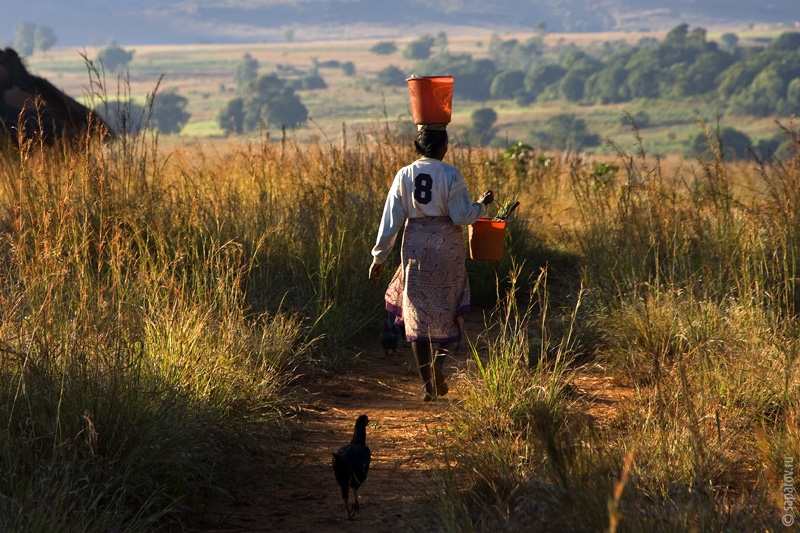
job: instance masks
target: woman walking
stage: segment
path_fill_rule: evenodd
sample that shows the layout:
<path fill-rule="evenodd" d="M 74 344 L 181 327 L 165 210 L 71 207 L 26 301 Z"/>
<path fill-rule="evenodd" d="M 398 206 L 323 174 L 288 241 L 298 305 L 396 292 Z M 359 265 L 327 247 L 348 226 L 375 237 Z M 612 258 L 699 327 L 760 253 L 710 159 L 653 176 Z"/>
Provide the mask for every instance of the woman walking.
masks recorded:
<path fill-rule="evenodd" d="M 401 264 L 394 275 L 385 294 L 386 308 L 405 326 L 406 340 L 410 342 L 423 384 L 422 400 L 429 401 L 448 392 L 442 371 L 445 354 L 460 341 L 463 318 L 469 309 L 470 299 L 469 285 L 465 266 L 466 252 L 461 226 L 472 224 L 485 213 L 486 206 L 493 201 L 493 191 L 486 191 L 473 204 L 462 175 L 458 169 L 442 161 L 449 149 L 446 125 L 421 125 L 414 142 L 416 152 L 422 157 L 399 171 L 394 179 L 385 204 L 368 277 L 373 284 L 378 284 L 386 260 L 404 223 L 405 227 L 401 252 Z"/>

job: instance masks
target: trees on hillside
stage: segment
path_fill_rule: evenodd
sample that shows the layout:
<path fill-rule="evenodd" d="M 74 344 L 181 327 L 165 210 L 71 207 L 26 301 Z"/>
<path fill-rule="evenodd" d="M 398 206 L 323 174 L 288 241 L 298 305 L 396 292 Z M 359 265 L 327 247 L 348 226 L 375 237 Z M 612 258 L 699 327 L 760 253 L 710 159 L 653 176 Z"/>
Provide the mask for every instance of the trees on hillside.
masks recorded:
<path fill-rule="evenodd" d="M 553 64 L 544 64 L 532 67 L 526 74 L 524 80 L 524 86 L 531 100 L 535 100 L 547 87 L 560 81 L 567 71 L 562 66 Z"/>
<path fill-rule="evenodd" d="M 525 79 L 525 92 L 516 96 L 518 103 L 561 98 L 571 102 L 598 103 L 617 103 L 639 98 L 681 98 L 689 96 L 706 96 L 711 99 L 718 98 L 731 114 L 754 114 L 764 116 L 775 114 L 788 114 L 795 108 L 794 93 L 789 94 L 789 88 L 794 79 L 800 79 L 800 32 L 783 33 L 765 48 L 738 48 L 736 35 L 726 35 L 722 49 L 717 42 L 708 42 L 704 29 L 681 24 L 672 29 L 662 41 L 650 39 L 641 41 L 635 46 L 605 46 L 598 57 L 574 47 L 567 47 L 559 62 L 536 62 L 527 72 Z M 507 57 L 509 51 L 518 45 L 515 40 L 503 41 L 495 38 L 492 44 L 493 57 Z"/>
<path fill-rule="evenodd" d="M 598 104 L 620 103 L 640 98 L 670 98 L 703 97 L 712 101 L 716 98 L 732 114 L 750 113 L 760 115 L 785 114 L 796 107 L 793 80 L 800 79 L 800 32 L 783 33 L 765 48 L 737 47 L 738 37 L 732 34 L 723 36 L 722 43 L 707 40 L 706 29 L 680 24 L 669 31 L 662 41 L 648 37 L 631 46 L 623 42 L 608 43 L 593 54 L 569 44 L 561 47 L 560 58 L 544 60 L 546 50 L 539 36 L 520 43 L 517 39 L 504 40 L 496 33 L 489 43 L 489 59 L 475 59 L 467 53 L 452 54 L 444 50 L 430 57 L 428 47 L 435 39 L 425 35 L 404 50 L 404 56 L 417 59 L 412 71 L 420 75 L 450 74 L 455 76 L 454 95 L 474 101 L 491 99 L 514 99 L 522 106 L 533 102 L 560 99 L 575 103 Z M 381 77 L 381 83 L 388 85 L 388 69 Z M 416 45 L 425 48 L 424 52 L 411 52 Z M 520 87 L 520 71 L 525 73 Z"/>

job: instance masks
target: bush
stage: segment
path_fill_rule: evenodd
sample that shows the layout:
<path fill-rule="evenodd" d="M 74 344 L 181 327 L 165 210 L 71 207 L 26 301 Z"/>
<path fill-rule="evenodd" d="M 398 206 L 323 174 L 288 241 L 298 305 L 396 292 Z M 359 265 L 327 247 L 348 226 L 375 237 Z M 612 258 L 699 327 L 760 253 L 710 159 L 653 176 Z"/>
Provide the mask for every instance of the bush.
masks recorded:
<path fill-rule="evenodd" d="M 458 74 L 459 83 L 455 84 L 455 91 L 462 96 L 473 100 L 482 101 L 490 98 L 490 89 L 492 81 L 497 71 L 496 65 L 490 59 L 482 59 L 468 63 Z"/>
<path fill-rule="evenodd" d="M 383 86 L 402 86 L 406 85 L 406 81 L 407 75 L 397 67 L 391 65 L 379 71 L 377 78 L 378 83 Z"/>
<path fill-rule="evenodd" d="M 19 55 L 24 56 L 29 56 L 33 54 L 35 47 L 35 42 L 34 37 L 36 25 L 28 22 L 22 22 L 15 25 L 13 29 L 14 33 L 14 46 Z"/>
<path fill-rule="evenodd" d="M 739 41 L 738 36 L 734 33 L 727 32 L 723 34 L 720 38 L 723 44 L 723 50 L 727 51 L 731 51 L 735 48 Z"/>
<path fill-rule="evenodd" d="M 394 42 L 390 41 L 381 41 L 372 46 L 369 50 L 373 53 L 377 55 L 390 55 L 396 52 L 397 48 Z"/>
<path fill-rule="evenodd" d="M 259 62 L 248 53 L 245 53 L 241 61 L 236 66 L 234 72 L 234 80 L 238 88 L 240 89 L 249 81 L 256 78 L 258 74 Z"/>
<path fill-rule="evenodd" d="M 243 99 L 239 97 L 229 101 L 220 111 L 217 116 L 217 122 L 221 129 L 228 133 L 241 133 L 245 130 L 243 129 L 244 119 L 244 108 Z"/>
<path fill-rule="evenodd" d="M 744 133 L 729 126 L 723 127 L 709 140 L 705 133 L 699 133 L 692 142 L 691 149 L 693 154 L 698 155 L 709 155 L 713 152 L 720 152 L 725 160 L 730 160 L 734 158 L 743 159 L 748 157 L 752 142 L 750 138 Z M 769 148 L 765 144 L 764 148 Z"/>
<path fill-rule="evenodd" d="M 188 121 L 191 115 L 185 110 L 189 100 L 172 90 L 162 93 L 158 93 L 154 96 L 152 108 L 152 124 L 160 132 L 168 134 L 173 133 L 179 133 L 183 127 Z"/>
<path fill-rule="evenodd" d="M 637 128 L 643 128 L 647 127 L 650 123 L 651 117 L 646 111 L 642 110 L 638 110 L 630 114 L 624 114 L 620 119 L 620 124 L 624 126 L 627 125 L 635 126 Z"/>
<path fill-rule="evenodd" d="M 500 98 L 507 99 L 514 98 L 526 90 L 524 83 L 525 73 L 520 70 L 508 70 L 499 73 L 494 77 L 490 86 L 490 95 L 494 98 Z"/>
<path fill-rule="evenodd" d="M 437 40 L 428 34 L 413 41 L 406 46 L 402 52 L 402 56 L 407 59 L 422 60 L 429 58 L 431 55 L 431 49 Z"/>
<path fill-rule="evenodd" d="M 95 107 L 93 111 L 99 115 L 112 129 L 118 133 L 123 134 L 135 135 L 141 132 L 146 126 L 147 118 L 144 107 L 130 100 L 126 101 L 110 101 Z"/>
<path fill-rule="evenodd" d="M 592 74 L 587 80 L 585 84 L 585 92 L 584 97 L 588 100 L 604 104 L 618 103 L 630 100 L 630 94 L 625 83 L 629 72 L 623 68 L 615 67 L 609 67 Z"/>
<path fill-rule="evenodd" d="M 585 121 L 578 118 L 573 114 L 564 113 L 553 116 L 545 122 L 546 129 L 544 131 L 534 130 L 533 135 L 544 148 L 559 150 L 579 150 L 586 147 L 597 146 L 602 141 L 599 135 L 589 133 Z"/>
<path fill-rule="evenodd" d="M 271 98 L 267 107 L 264 117 L 267 123 L 278 126 L 297 127 L 308 119 L 308 113 L 307 109 L 293 92 L 289 91 L 284 91 L 272 98 Z"/>
<path fill-rule="evenodd" d="M 491 108 L 479 108 L 472 112 L 471 116 L 471 120 L 468 133 L 470 138 L 480 142 L 481 145 L 486 145 L 493 139 L 496 134 L 495 128 L 493 127 L 498 117 L 496 112 Z"/>
<path fill-rule="evenodd" d="M 305 90 L 309 90 L 324 89 L 328 87 L 327 83 L 324 80 L 317 72 L 311 72 L 305 76 L 301 79 L 300 88 Z"/>
<path fill-rule="evenodd" d="M 555 83 L 559 82 L 566 72 L 564 68 L 559 65 L 553 64 L 546 64 L 532 67 L 526 74 L 524 80 L 524 85 L 526 90 L 533 100 L 547 87 Z"/>
<path fill-rule="evenodd" d="M 45 26 L 36 26 L 34 33 L 34 43 L 35 49 L 45 52 L 54 46 L 57 40 L 54 32 L 52 28 Z"/>
<path fill-rule="evenodd" d="M 107 46 L 99 51 L 97 58 L 103 66 L 106 69 L 111 72 L 115 72 L 119 69 L 123 69 L 127 67 L 128 63 L 132 60 L 134 53 L 133 51 L 129 52 L 119 47 L 114 39 L 109 39 Z"/>

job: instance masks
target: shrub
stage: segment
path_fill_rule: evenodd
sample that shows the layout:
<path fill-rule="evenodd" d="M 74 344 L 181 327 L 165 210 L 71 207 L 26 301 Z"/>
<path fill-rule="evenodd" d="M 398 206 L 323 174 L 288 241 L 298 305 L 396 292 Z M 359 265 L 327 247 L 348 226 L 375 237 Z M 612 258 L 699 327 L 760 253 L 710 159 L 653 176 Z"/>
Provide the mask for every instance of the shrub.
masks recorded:
<path fill-rule="evenodd" d="M 97 58 L 101 63 L 105 69 L 112 72 L 116 72 L 120 69 L 125 69 L 133 57 L 134 51 L 129 52 L 119 47 L 115 39 L 109 39 L 107 46 L 99 51 Z"/>
<path fill-rule="evenodd" d="M 519 70 L 508 70 L 499 73 L 494 77 L 490 86 L 490 95 L 494 98 L 502 98 L 506 99 L 513 98 L 524 92 L 525 88 L 524 81 L 525 77 L 525 73 Z"/>
<path fill-rule="evenodd" d="M 471 114 L 471 120 L 469 128 L 469 136 L 483 145 L 487 144 L 492 140 L 496 133 L 496 131 L 493 126 L 497 120 L 497 113 L 491 108 L 481 108 L 474 110 Z"/>
<path fill-rule="evenodd" d="M 29 56 L 33 54 L 35 47 L 35 41 L 34 37 L 36 25 L 29 22 L 20 22 L 14 26 L 14 46 L 17 52 L 22 56 Z"/>
<path fill-rule="evenodd" d="M 238 88 L 240 89 L 249 81 L 256 78 L 258 74 L 259 62 L 248 53 L 245 53 L 240 62 L 236 66 L 234 72 L 234 80 Z"/>
<path fill-rule="evenodd" d="M 620 125 L 629 125 L 634 126 L 637 128 L 643 128 L 647 127 L 650 123 L 651 117 L 646 111 L 642 110 L 638 110 L 630 114 L 624 114 L 620 119 Z"/>
<path fill-rule="evenodd" d="M 586 122 L 582 119 L 577 118 L 574 114 L 563 113 L 554 116 L 548 119 L 545 123 L 546 128 L 544 131 L 538 130 L 533 131 L 533 135 L 542 145 L 545 148 L 560 150 L 579 150 L 586 147 L 596 146 L 600 144 L 601 140 L 599 135 L 589 133 L 587 129 Z"/>
<path fill-rule="evenodd" d="M 324 89 L 328 87 L 327 83 L 324 80 L 316 71 L 312 71 L 302 78 L 301 81 L 300 88 L 305 90 L 309 90 Z"/>
<path fill-rule="evenodd" d="M 136 135 L 146 128 L 148 117 L 143 106 L 131 100 L 122 101 L 114 100 L 96 106 L 94 110 L 113 130 L 119 133 Z"/>
<path fill-rule="evenodd" d="M 152 106 L 152 120 L 153 126 L 163 133 L 179 133 L 191 116 L 186 110 L 188 99 L 178 94 L 173 90 L 162 93 L 156 93 L 153 99 Z"/>
<path fill-rule="evenodd" d="M 534 99 L 548 86 L 553 84 L 559 82 L 566 72 L 564 68 L 559 65 L 553 64 L 546 64 L 544 65 L 537 65 L 531 68 L 526 74 L 524 80 L 524 85 L 528 94 Z"/>
<path fill-rule="evenodd" d="M 401 86 L 406 85 L 406 74 L 397 67 L 391 65 L 378 72 L 377 81 L 381 86 Z"/>
<path fill-rule="evenodd" d="M 373 53 L 377 55 L 391 55 L 397 51 L 397 47 L 394 42 L 390 41 L 381 41 L 372 46 L 369 50 Z"/>
<path fill-rule="evenodd" d="M 727 161 L 733 158 L 741 159 L 748 157 L 748 151 L 752 145 L 751 139 L 745 133 L 728 126 L 724 126 L 710 138 L 704 133 L 700 133 L 696 135 L 690 147 L 694 155 L 707 155 L 720 152 Z"/>
<path fill-rule="evenodd" d="M 220 110 L 217 116 L 217 122 L 221 129 L 228 133 L 241 133 L 245 130 L 243 129 L 244 119 L 244 100 L 240 97 L 231 100 L 227 102 L 224 108 Z"/>
<path fill-rule="evenodd" d="M 52 28 L 40 25 L 35 27 L 34 36 L 34 45 L 36 49 L 45 52 L 54 46 L 57 40 L 56 36 Z"/>
<path fill-rule="evenodd" d="M 429 35 L 425 35 L 409 43 L 402 51 L 402 56 L 407 59 L 422 60 L 429 58 L 431 55 L 431 49 L 437 40 Z"/>

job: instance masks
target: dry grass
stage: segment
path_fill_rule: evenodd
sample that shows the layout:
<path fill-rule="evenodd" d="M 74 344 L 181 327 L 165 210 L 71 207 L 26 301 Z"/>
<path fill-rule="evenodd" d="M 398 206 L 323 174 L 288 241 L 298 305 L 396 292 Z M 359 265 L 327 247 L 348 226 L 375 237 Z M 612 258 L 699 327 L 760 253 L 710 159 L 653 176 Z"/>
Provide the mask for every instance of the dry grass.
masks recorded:
<path fill-rule="evenodd" d="M 389 120 L 351 133 L 345 151 L 338 142 L 245 142 L 163 144 L 149 135 L 74 148 L 6 147 L 0 162 L 0 278 L 1 403 L 0 470 L 13 479 L 0 502 L 0 525 L 9 530 L 45 530 L 48 524 L 90 531 L 147 530 L 166 522 L 185 524 L 207 496 L 221 493 L 213 470 L 241 436 L 271 429 L 281 413 L 287 383 L 298 373 L 335 372 L 357 354 L 359 337 L 381 313 L 381 291 L 365 281 L 380 210 L 394 172 L 415 157 Z M 510 225 L 507 253 L 500 263 L 469 262 L 474 302 L 496 306 L 490 326 L 496 336 L 465 377 L 466 392 L 436 463 L 442 465 L 434 518 L 442 530 L 456 531 L 534 528 L 543 531 L 595 531 L 614 526 L 617 531 L 774 530 L 782 517 L 776 497 L 785 456 L 799 457 L 796 345 L 800 160 L 797 156 L 768 165 L 660 160 L 622 153 L 613 167 L 580 155 L 542 154 L 512 162 L 496 151 L 454 148 L 446 159 L 461 169 L 471 191 L 493 188 L 499 201 L 516 197 L 522 204 Z M 576 372 L 608 375 L 634 391 L 617 407 L 618 416 L 598 426 L 572 383 Z M 628 468 L 627 484 L 614 486 Z"/>

